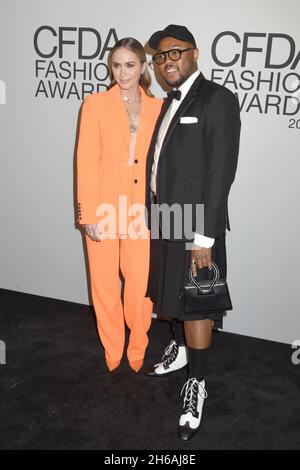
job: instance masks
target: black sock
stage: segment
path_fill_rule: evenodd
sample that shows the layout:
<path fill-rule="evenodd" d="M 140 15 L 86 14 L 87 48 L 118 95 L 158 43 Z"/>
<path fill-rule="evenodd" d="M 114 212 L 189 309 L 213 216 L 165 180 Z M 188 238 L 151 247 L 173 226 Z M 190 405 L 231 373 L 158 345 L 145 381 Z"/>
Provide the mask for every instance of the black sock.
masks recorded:
<path fill-rule="evenodd" d="M 185 338 L 184 329 L 184 325 L 182 321 L 172 320 L 171 324 L 172 334 L 173 332 L 173 337 L 176 342 L 179 346 L 184 346 L 186 345 Z"/>
<path fill-rule="evenodd" d="M 208 354 L 209 348 L 203 349 L 196 349 L 188 347 L 189 370 L 189 378 L 193 378 L 194 377 L 199 381 L 203 380 L 204 376 L 205 378 L 207 364 Z"/>

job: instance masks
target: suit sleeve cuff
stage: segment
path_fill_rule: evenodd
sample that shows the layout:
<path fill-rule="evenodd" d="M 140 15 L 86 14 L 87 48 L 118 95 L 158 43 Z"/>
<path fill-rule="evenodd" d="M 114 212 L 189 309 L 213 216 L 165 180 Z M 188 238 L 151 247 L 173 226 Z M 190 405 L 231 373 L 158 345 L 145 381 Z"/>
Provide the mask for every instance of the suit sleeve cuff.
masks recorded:
<path fill-rule="evenodd" d="M 194 236 L 194 244 L 200 247 L 209 248 L 210 248 L 213 246 L 215 239 L 202 235 L 195 233 Z"/>

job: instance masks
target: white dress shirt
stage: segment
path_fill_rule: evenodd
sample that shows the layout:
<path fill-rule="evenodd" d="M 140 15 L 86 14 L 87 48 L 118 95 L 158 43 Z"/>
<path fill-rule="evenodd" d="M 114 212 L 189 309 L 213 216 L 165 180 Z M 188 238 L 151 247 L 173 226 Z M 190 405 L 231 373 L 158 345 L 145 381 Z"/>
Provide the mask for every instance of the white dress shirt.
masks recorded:
<path fill-rule="evenodd" d="M 156 194 L 156 176 L 159 157 L 163 142 L 169 126 L 177 110 L 187 94 L 195 79 L 200 75 L 200 71 L 198 70 L 192 74 L 179 88 L 181 92 L 181 96 L 180 100 L 173 99 L 165 115 L 160 127 L 157 138 L 156 143 L 154 154 L 154 160 L 152 168 L 150 188 Z M 194 244 L 202 247 L 209 248 L 214 244 L 214 238 L 207 237 L 200 234 L 194 233 Z"/>

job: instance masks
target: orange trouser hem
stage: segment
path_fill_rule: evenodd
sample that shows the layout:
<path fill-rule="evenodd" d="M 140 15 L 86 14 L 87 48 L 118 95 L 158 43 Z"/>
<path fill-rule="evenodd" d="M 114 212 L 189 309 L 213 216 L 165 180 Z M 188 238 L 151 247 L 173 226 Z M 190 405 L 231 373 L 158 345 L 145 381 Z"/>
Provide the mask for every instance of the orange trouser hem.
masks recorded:
<path fill-rule="evenodd" d="M 145 298 L 148 278 L 150 247 L 149 239 L 120 239 L 118 235 L 116 239 L 105 239 L 100 242 L 93 241 L 86 235 L 91 288 L 93 303 L 95 311 L 99 336 L 105 350 L 105 356 L 108 364 L 119 362 L 123 355 L 125 340 L 125 322 L 130 330 L 129 344 L 127 350 L 127 357 L 130 362 L 138 361 L 143 359 L 148 342 L 147 332 L 150 328 L 153 305 L 149 298 Z M 124 305 L 121 299 L 121 286 L 119 273 L 120 268 L 124 278 Z"/>

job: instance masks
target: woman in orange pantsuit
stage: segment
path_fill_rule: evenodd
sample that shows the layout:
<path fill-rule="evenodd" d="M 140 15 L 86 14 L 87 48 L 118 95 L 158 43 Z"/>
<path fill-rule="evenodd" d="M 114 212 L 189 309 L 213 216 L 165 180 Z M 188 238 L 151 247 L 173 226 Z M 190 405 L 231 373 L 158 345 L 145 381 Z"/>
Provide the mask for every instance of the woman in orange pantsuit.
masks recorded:
<path fill-rule="evenodd" d="M 145 51 L 141 44 L 133 38 L 126 38 L 117 42 L 110 54 L 109 65 L 112 82 L 108 91 L 90 95 L 84 100 L 81 116 L 77 155 L 78 223 L 84 227 L 87 246 L 92 296 L 100 339 L 104 347 L 107 367 L 111 371 L 119 366 L 124 349 L 126 323 L 130 331 L 127 355 L 130 367 L 137 372 L 142 367 L 145 352 L 148 342 L 147 332 L 151 324 L 152 304 L 150 299 L 145 297 L 148 277 L 150 244 L 149 235 L 144 218 L 146 158 L 155 123 L 161 108 L 162 101 L 152 97 L 149 88 L 151 79 L 147 69 Z M 124 300 L 122 304 L 119 271 L 120 269 L 124 278 Z"/>

